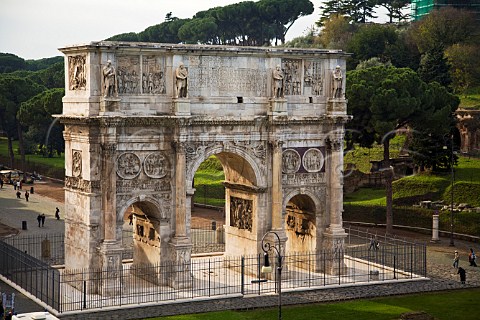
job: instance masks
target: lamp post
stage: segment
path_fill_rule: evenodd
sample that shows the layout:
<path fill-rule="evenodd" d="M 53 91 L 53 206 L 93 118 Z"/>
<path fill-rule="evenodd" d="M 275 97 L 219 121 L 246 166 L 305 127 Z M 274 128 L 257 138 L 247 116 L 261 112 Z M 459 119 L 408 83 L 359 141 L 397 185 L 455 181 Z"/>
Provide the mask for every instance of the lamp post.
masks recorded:
<path fill-rule="evenodd" d="M 453 146 L 453 134 L 451 134 L 450 137 L 450 142 L 451 146 L 450 153 L 450 158 L 451 180 L 451 193 L 450 214 L 450 246 L 455 246 L 454 241 L 454 235 L 453 237 L 454 231 L 454 212 L 453 208 L 454 204 L 454 172 L 453 153 L 454 155 Z M 449 149 L 446 145 L 442 148 L 445 149 Z"/>
<path fill-rule="evenodd" d="M 282 320 L 282 313 L 281 309 L 282 305 L 281 290 L 281 282 L 282 262 L 283 258 L 281 254 L 281 244 L 279 235 L 273 231 L 268 231 L 262 238 L 262 243 L 261 241 L 262 249 L 264 252 L 264 265 L 261 270 L 262 273 L 272 273 L 272 268 L 270 265 L 268 253 L 271 249 L 275 249 L 277 256 L 277 277 L 278 299 L 278 320 Z M 278 242 L 278 249 L 276 244 L 272 245 L 270 242 L 266 242 L 265 239 L 268 234 L 274 234 Z"/>

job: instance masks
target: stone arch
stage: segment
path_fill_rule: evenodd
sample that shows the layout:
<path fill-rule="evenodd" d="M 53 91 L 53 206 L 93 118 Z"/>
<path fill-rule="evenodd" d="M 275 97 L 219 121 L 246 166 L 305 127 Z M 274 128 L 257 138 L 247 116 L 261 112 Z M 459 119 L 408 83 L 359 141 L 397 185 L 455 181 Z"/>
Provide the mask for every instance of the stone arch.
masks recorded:
<path fill-rule="evenodd" d="M 117 207 L 117 215 L 116 224 L 123 223 L 123 218 L 124 214 L 128 209 L 128 208 L 137 203 L 140 203 L 142 207 L 147 208 L 154 208 L 159 214 L 157 218 L 159 219 L 163 219 L 165 215 L 161 213 L 164 211 L 161 209 L 161 205 L 157 199 L 150 195 L 137 195 L 132 197 L 127 200 L 121 205 Z"/>
<path fill-rule="evenodd" d="M 218 145 L 211 147 L 207 147 L 201 155 L 192 161 L 187 169 L 186 176 L 187 185 L 191 187 L 195 172 L 197 171 L 202 162 L 203 162 L 209 157 L 213 155 L 217 155 L 223 153 L 228 153 L 236 155 L 244 159 L 250 166 L 252 170 L 256 182 L 252 184 L 259 187 L 266 187 L 266 179 L 265 175 L 253 156 L 241 148 L 233 146 L 226 150 L 224 146 L 220 145 Z"/>
<path fill-rule="evenodd" d="M 321 239 L 325 228 L 324 223 L 325 209 L 317 195 L 309 189 L 299 189 L 290 191 L 284 198 L 282 217 L 286 234 L 288 239 L 285 245 L 286 254 L 293 252 L 309 252 L 321 250 Z"/>

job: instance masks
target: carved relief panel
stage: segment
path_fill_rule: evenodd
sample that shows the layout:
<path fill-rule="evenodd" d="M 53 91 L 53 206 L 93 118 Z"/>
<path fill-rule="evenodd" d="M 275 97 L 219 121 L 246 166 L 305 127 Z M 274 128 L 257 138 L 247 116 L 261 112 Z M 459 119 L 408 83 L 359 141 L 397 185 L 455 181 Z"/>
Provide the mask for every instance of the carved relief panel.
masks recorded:
<path fill-rule="evenodd" d="M 253 201 L 236 197 L 230 197 L 230 226 L 235 227 L 239 229 L 244 229 L 252 232 L 253 218 Z"/>
<path fill-rule="evenodd" d="M 140 94 L 140 58 L 137 56 L 119 56 L 118 59 L 117 73 L 118 83 L 118 92 L 120 95 L 131 94 Z"/>
<path fill-rule="evenodd" d="M 86 55 L 78 55 L 74 56 L 68 56 L 68 66 L 69 88 L 71 90 L 86 90 Z"/>
<path fill-rule="evenodd" d="M 321 62 L 315 61 L 304 61 L 304 94 L 307 95 L 312 94 L 310 95 L 318 96 L 323 95 L 323 73 L 322 66 Z"/>
<path fill-rule="evenodd" d="M 140 159 L 135 153 L 127 152 L 120 155 L 117 160 L 117 173 L 121 178 L 126 179 L 132 179 L 136 177 L 140 174 L 141 168 L 142 167 Z"/>
<path fill-rule="evenodd" d="M 164 152 L 157 151 L 155 152 L 138 152 L 140 153 L 128 152 L 123 153 L 117 158 L 116 169 L 117 175 L 121 178 L 116 181 L 117 194 L 122 194 L 129 193 L 135 190 L 141 190 L 147 192 L 157 192 L 157 197 L 161 198 L 167 202 L 171 200 L 171 195 L 167 192 L 171 191 L 171 180 L 168 174 L 171 170 L 170 161 Z"/>
<path fill-rule="evenodd" d="M 325 147 L 316 147 L 312 148 L 304 147 L 299 147 L 297 148 L 291 148 L 283 149 L 282 158 L 282 183 L 288 185 L 294 185 L 298 186 L 305 185 L 313 185 L 321 183 L 325 183 L 325 159 L 324 155 L 325 151 Z"/>
<path fill-rule="evenodd" d="M 302 93 L 301 87 L 302 83 L 302 60 L 296 59 L 284 59 L 282 62 L 282 68 L 284 71 L 284 95 L 301 95 Z"/>
<path fill-rule="evenodd" d="M 82 173 L 82 154 L 80 150 L 72 150 L 72 176 L 75 177 L 81 177 Z"/>
<path fill-rule="evenodd" d="M 165 69 L 165 57 L 161 56 L 143 56 L 142 67 L 142 93 L 147 94 L 166 94 Z"/>

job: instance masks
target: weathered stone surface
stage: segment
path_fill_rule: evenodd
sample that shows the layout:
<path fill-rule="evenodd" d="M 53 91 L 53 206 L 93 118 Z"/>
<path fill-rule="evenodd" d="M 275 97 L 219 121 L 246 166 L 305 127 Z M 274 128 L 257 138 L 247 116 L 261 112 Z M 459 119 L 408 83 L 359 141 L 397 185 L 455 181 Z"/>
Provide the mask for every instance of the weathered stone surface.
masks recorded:
<path fill-rule="evenodd" d="M 345 71 L 345 53 L 331 50 L 179 45 L 141 43 L 93 42 L 89 44 L 61 48 L 65 55 L 67 79 L 63 113 L 59 118 L 65 124 L 66 160 L 66 268 L 106 267 L 115 269 L 118 265 L 118 249 L 122 247 L 121 232 L 125 217 L 133 212 L 134 263 L 141 274 L 141 263 L 174 262 L 189 262 L 191 253 L 189 223 L 194 192 L 193 177 L 200 164 L 211 155 L 216 155 L 224 167 L 226 194 L 226 255 L 250 255 L 261 253 L 260 240 L 267 231 L 275 230 L 281 234 L 285 251 L 306 251 L 330 249 L 340 252 L 345 234 L 342 227 L 343 147 L 344 126 L 348 118 L 344 96 L 344 81 L 338 82 L 333 99 L 333 71 L 338 66 Z M 170 286 L 185 286 L 179 279 L 170 279 Z M 332 267 L 328 270 L 335 273 L 343 272 Z"/>

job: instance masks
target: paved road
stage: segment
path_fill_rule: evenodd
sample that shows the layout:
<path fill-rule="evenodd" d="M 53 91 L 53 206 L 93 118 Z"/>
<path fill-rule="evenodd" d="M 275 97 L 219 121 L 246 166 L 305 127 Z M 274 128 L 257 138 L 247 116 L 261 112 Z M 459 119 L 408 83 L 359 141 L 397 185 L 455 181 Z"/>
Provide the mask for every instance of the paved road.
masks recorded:
<path fill-rule="evenodd" d="M 417 235 L 415 240 L 427 242 L 427 273 L 431 280 L 405 283 L 346 287 L 333 288 L 303 292 L 286 292 L 283 299 L 285 304 L 293 304 L 332 301 L 373 297 L 409 293 L 480 287 L 480 268 L 468 267 L 467 256 L 468 249 L 472 247 L 480 253 L 480 245 L 458 240 L 455 241 L 455 248 L 449 246 L 449 239 L 441 239 L 440 243 L 433 244 L 428 242 L 428 235 Z M 64 231 L 64 224 L 62 219 L 58 221 L 54 218 L 55 208 L 59 206 L 61 213 L 65 212 L 63 204 L 35 194 L 31 195 L 28 203 L 24 198 L 17 199 L 12 186 L 7 186 L 0 190 L 0 223 L 12 227 L 6 229 L 13 230 L 18 229 L 21 235 L 56 233 Z M 252 308 L 267 306 L 275 306 L 277 302 L 275 296 L 264 296 L 234 300 L 220 300 L 183 304 L 178 304 L 176 308 L 158 306 L 154 313 L 160 315 L 167 315 L 173 312 L 180 313 L 188 313 L 200 311 Z M 26 312 L 41 311 L 42 307 L 38 305 L 6 284 L 0 281 L 0 292 L 15 292 L 17 296 L 15 305 L 18 312 Z M 452 266 L 453 254 L 455 249 L 460 251 L 460 265 L 467 270 L 467 285 L 459 284 L 459 278 Z M 44 213 L 47 217 L 45 226 L 39 228 L 36 218 L 39 213 Z M 27 221 L 27 229 L 22 231 L 22 221 Z M 83 315 L 81 319 L 91 319 L 87 316 Z M 111 311 L 112 317 L 115 317 L 115 312 Z M 102 315 L 104 319 L 110 318 Z M 145 312 L 146 317 L 149 312 Z"/>

